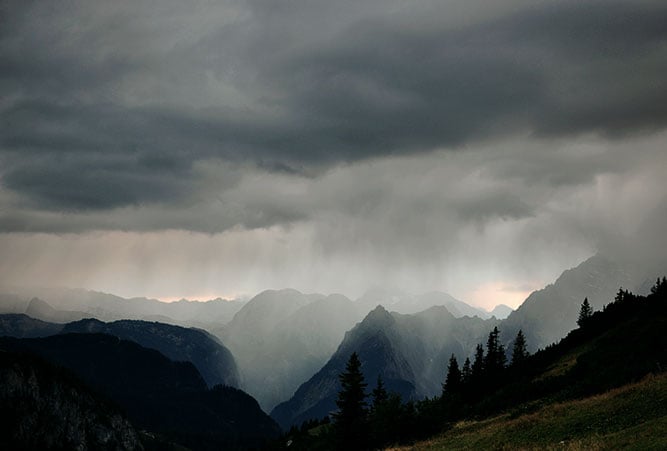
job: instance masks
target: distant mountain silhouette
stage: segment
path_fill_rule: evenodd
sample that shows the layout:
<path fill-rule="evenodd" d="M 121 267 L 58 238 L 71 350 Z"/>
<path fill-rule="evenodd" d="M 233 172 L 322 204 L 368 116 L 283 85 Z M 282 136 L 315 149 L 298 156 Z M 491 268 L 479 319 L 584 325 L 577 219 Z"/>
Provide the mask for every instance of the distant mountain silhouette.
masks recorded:
<path fill-rule="evenodd" d="M 494 308 L 490 313 L 490 315 L 495 317 L 496 318 L 501 320 L 507 318 L 514 310 L 510 307 L 504 304 L 499 304 L 494 307 Z"/>
<path fill-rule="evenodd" d="M 234 315 L 242 306 L 244 302 L 223 300 L 219 298 L 204 302 L 182 300 L 177 302 L 168 303 L 146 298 L 124 298 L 110 294 L 87 290 L 56 287 L 42 287 L 20 288 L 4 288 L 5 293 L 0 293 L 0 313 L 27 313 L 31 316 L 54 322 L 66 322 L 91 317 L 106 321 L 126 319 L 153 320 L 190 327 L 213 328 L 229 322 Z M 37 298 L 50 306 L 54 311 L 46 312 L 40 308 L 27 312 L 27 308 L 36 308 L 29 305 L 32 298 Z M 57 315 L 53 317 L 43 316 L 44 313 Z M 73 316 L 59 317 L 67 314 L 77 313 Z"/>
<path fill-rule="evenodd" d="M 60 310 L 55 309 L 45 301 L 35 297 L 31 299 L 25 311 L 25 314 L 33 318 L 56 323 L 65 323 L 82 319 L 91 316 L 83 312 Z"/>
<path fill-rule="evenodd" d="M 285 428 L 311 418 L 320 418 L 335 410 L 335 397 L 340 387 L 338 378 L 352 352 L 357 352 L 363 364 L 362 370 L 367 381 L 375 381 L 381 374 L 389 390 L 398 392 L 406 399 L 414 399 L 434 395 L 440 392 L 446 369 L 447 361 L 452 353 L 462 357 L 472 352 L 474 348 L 498 321 L 467 317 L 455 318 L 444 306 L 435 307 L 414 315 L 391 314 L 383 306 L 378 306 L 350 331 L 346 333 L 343 341 L 326 365 L 309 380 L 300 386 L 291 399 L 277 406 L 272 412 L 272 417 Z"/>
<path fill-rule="evenodd" d="M 455 317 L 471 316 L 470 317 L 476 316 L 482 319 L 486 319 L 490 318 L 490 314 L 481 309 L 476 308 L 464 302 L 457 299 L 446 293 L 436 291 L 408 297 L 391 306 L 387 307 L 390 311 L 395 311 L 399 313 L 411 314 L 420 312 L 435 306 L 444 306 Z"/>
<path fill-rule="evenodd" d="M 122 406 L 130 419 L 142 428 L 165 435 L 175 441 L 194 449 L 233 449 L 259 445 L 266 439 L 276 436 L 278 430 L 277 425 L 263 413 L 254 399 L 241 391 L 230 387 L 217 386 L 210 390 L 193 364 L 189 362 L 173 362 L 159 352 L 111 335 L 78 333 L 57 335 L 44 338 L 26 339 L 0 338 L 0 349 L 16 352 L 31 352 L 72 371 L 88 385 Z"/>
<path fill-rule="evenodd" d="M 362 312 L 367 313 L 378 305 L 381 305 L 389 311 L 393 311 L 405 314 L 411 314 L 420 312 L 434 306 L 445 306 L 454 317 L 471 316 L 477 316 L 483 319 L 487 319 L 490 317 L 489 313 L 481 309 L 476 308 L 466 303 L 455 298 L 447 293 L 435 291 L 417 295 L 411 295 L 395 289 L 374 288 L 363 294 L 356 302 Z"/>

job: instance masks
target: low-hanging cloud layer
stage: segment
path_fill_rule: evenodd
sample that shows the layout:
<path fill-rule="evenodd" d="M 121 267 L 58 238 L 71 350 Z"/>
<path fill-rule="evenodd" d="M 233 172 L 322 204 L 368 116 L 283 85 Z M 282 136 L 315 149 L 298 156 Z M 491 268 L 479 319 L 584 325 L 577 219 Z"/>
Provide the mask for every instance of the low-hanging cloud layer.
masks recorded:
<path fill-rule="evenodd" d="M 392 284 L 415 292 L 441 288 L 480 304 L 493 305 L 492 294 L 519 293 L 509 303 L 606 245 L 635 234 L 649 221 L 660 222 L 667 205 L 667 132 L 667 5 L 661 1 L 393 1 L 301 1 L 238 0 L 199 2 L 158 1 L 1 1 L 0 6 L 0 233 L 0 283 L 63 283 L 133 295 L 169 296 L 252 293 L 265 288 L 285 286 L 354 295 L 373 285 Z"/>

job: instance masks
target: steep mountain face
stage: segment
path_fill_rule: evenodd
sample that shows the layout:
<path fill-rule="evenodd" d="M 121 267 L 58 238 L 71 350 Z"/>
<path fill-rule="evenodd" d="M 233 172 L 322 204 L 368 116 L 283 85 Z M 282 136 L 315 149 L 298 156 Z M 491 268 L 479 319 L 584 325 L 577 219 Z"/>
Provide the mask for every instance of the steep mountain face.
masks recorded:
<path fill-rule="evenodd" d="M 70 323 L 63 327 L 62 333 L 102 333 L 133 341 L 147 348 L 158 350 L 167 357 L 175 361 L 188 361 L 193 363 L 209 386 L 220 384 L 239 387 L 239 376 L 234 358 L 229 350 L 213 336 L 201 330 L 153 322 L 130 320 L 125 320 L 108 323 L 93 319 L 87 319 Z"/>
<path fill-rule="evenodd" d="M 272 332 L 276 325 L 307 304 L 325 297 L 317 294 L 310 295 L 291 289 L 282 290 L 268 290 L 259 294 L 246 303 L 237 313 L 229 324 L 219 331 L 229 342 L 232 347 L 246 344 L 253 346 L 263 342 L 265 336 Z"/>
<path fill-rule="evenodd" d="M 263 408 L 269 410 L 279 402 L 291 396 L 299 385 L 321 367 L 333 353 L 346 331 L 361 318 L 354 303 L 341 295 L 307 295 L 294 290 L 265 291 L 249 301 L 228 325 L 219 331 L 219 335 L 229 346 L 238 362 L 243 381 L 242 387 L 257 398 Z"/>
<path fill-rule="evenodd" d="M 264 439 L 275 437 L 278 433 L 278 427 L 260 408 L 250 396 L 234 388 L 218 386 L 210 390 L 193 364 L 189 362 L 173 362 L 157 351 L 111 335 L 78 333 L 59 335 L 36 339 L 0 339 L 0 349 L 16 352 L 31 352 L 72 371 L 87 384 L 123 407 L 130 419 L 138 425 L 151 431 L 161 433 L 175 441 L 194 449 L 235 449 L 260 445 Z"/>
<path fill-rule="evenodd" d="M 291 396 L 301 383 L 309 378 L 325 364 L 343 338 L 345 331 L 350 329 L 361 318 L 352 301 L 340 295 L 332 295 L 325 298 L 309 303 L 278 323 L 264 338 L 263 344 L 250 353 L 245 372 L 245 385 L 267 411 Z"/>
<path fill-rule="evenodd" d="M 620 264 L 601 255 L 595 255 L 574 268 L 564 271 L 555 282 L 541 290 L 533 292 L 516 311 L 512 312 L 502 324 L 501 329 L 506 340 L 514 337 L 518 330 L 522 329 L 527 338 L 529 347 L 533 351 L 539 347 L 543 347 L 555 342 L 566 335 L 569 331 L 575 328 L 581 304 L 586 296 L 594 310 L 599 310 L 614 297 L 620 287 L 634 289 L 639 280 L 643 282 L 645 278 L 634 275 Z"/>
<path fill-rule="evenodd" d="M 362 370 L 371 390 L 378 375 L 382 376 L 389 390 L 400 393 L 405 399 L 418 398 L 438 394 L 444 378 L 447 360 L 453 352 L 461 360 L 472 353 L 476 345 L 484 340 L 497 321 L 466 317 L 457 319 L 444 307 L 435 307 L 415 315 L 404 315 L 388 312 L 381 305 L 366 316 L 362 322 L 349 331 L 335 353 L 322 369 L 299 388 L 291 399 L 277 406 L 272 412 L 272 417 L 285 428 L 311 418 L 321 418 L 335 410 L 335 398 L 340 388 L 338 377 L 344 370 L 347 361 L 352 352 L 357 352 L 362 362 Z"/>
<path fill-rule="evenodd" d="M 0 403 L 2 407 L 0 414 L 0 449 L 60 449 L 93 450 L 143 450 L 137 431 L 118 410 L 82 384 L 66 371 L 33 357 L 5 351 L 0 353 Z"/>
<path fill-rule="evenodd" d="M 29 316 L 56 322 L 66 322 L 88 317 L 92 317 L 107 321 L 126 319 L 157 320 L 167 323 L 210 329 L 229 322 L 242 306 L 243 302 L 218 299 L 203 302 L 183 300 L 171 303 L 162 302 L 154 299 L 140 298 L 128 299 L 106 293 L 77 289 L 71 289 L 56 287 L 42 287 L 20 288 L 4 288 L 8 294 L 0 294 L 0 313 L 26 313 L 30 307 Z M 45 312 L 43 305 L 30 306 L 30 302 L 35 296 L 50 306 Z M 56 316 L 69 315 L 63 318 Z"/>
<path fill-rule="evenodd" d="M 32 338 L 49 336 L 59 333 L 62 329 L 64 325 L 46 322 L 36 319 L 24 314 L 0 314 L 0 336 L 6 336 L 20 338 Z"/>

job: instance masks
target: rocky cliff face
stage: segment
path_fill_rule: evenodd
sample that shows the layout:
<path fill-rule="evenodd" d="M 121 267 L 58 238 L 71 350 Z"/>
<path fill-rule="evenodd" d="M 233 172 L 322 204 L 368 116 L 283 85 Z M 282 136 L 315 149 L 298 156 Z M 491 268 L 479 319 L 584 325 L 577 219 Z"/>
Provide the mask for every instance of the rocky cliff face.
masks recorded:
<path fill-rule="evenodd" d="M 136 430 L 116 409 L 100 399 L 65 371 L 52 366 L 35 358 L 4 351 L 0 353 L 0 403 L 2 407 L 0 415 L 0 449 L 44 449 L 101 450 L 143 450 Z"/>

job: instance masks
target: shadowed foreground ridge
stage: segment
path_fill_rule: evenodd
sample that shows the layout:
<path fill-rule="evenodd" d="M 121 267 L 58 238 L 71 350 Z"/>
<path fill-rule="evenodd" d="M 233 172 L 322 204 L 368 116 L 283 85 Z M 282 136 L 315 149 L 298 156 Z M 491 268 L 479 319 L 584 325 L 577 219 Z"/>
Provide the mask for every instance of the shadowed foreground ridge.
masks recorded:
<path fill-rule="evenodd" d="M 71 371 L 89 387 L 119 405 L 127 414 L 129 420 L 138 427 L 157 434 L 170 442 L 181 444 L 193 450 L 234 449 L 245 449 L 259 446 L 267 439 L 276 437 L 279 433 L 278 426 L 263 412 L 252 397 L 237 389 L 220 385 L 208 389 L 204 380 L 193 364 L 189 362 L 174 362 L 155 350 L 145 348 L 133 342 L 102 334 L 64 334 L 44 338 L 22 339 L 0 338 L 0 349 L 17 352 L 32 353 Z"/>
<path fill-rule="evenodd" d="M 144 450 L 137 431 L 121 413 L 119 409 L 101 398 L 64 369 L 55 367 L 33 356 L 0 351 L 0 448 L 7 450 L 49 449 L 106 450 Z"/>

